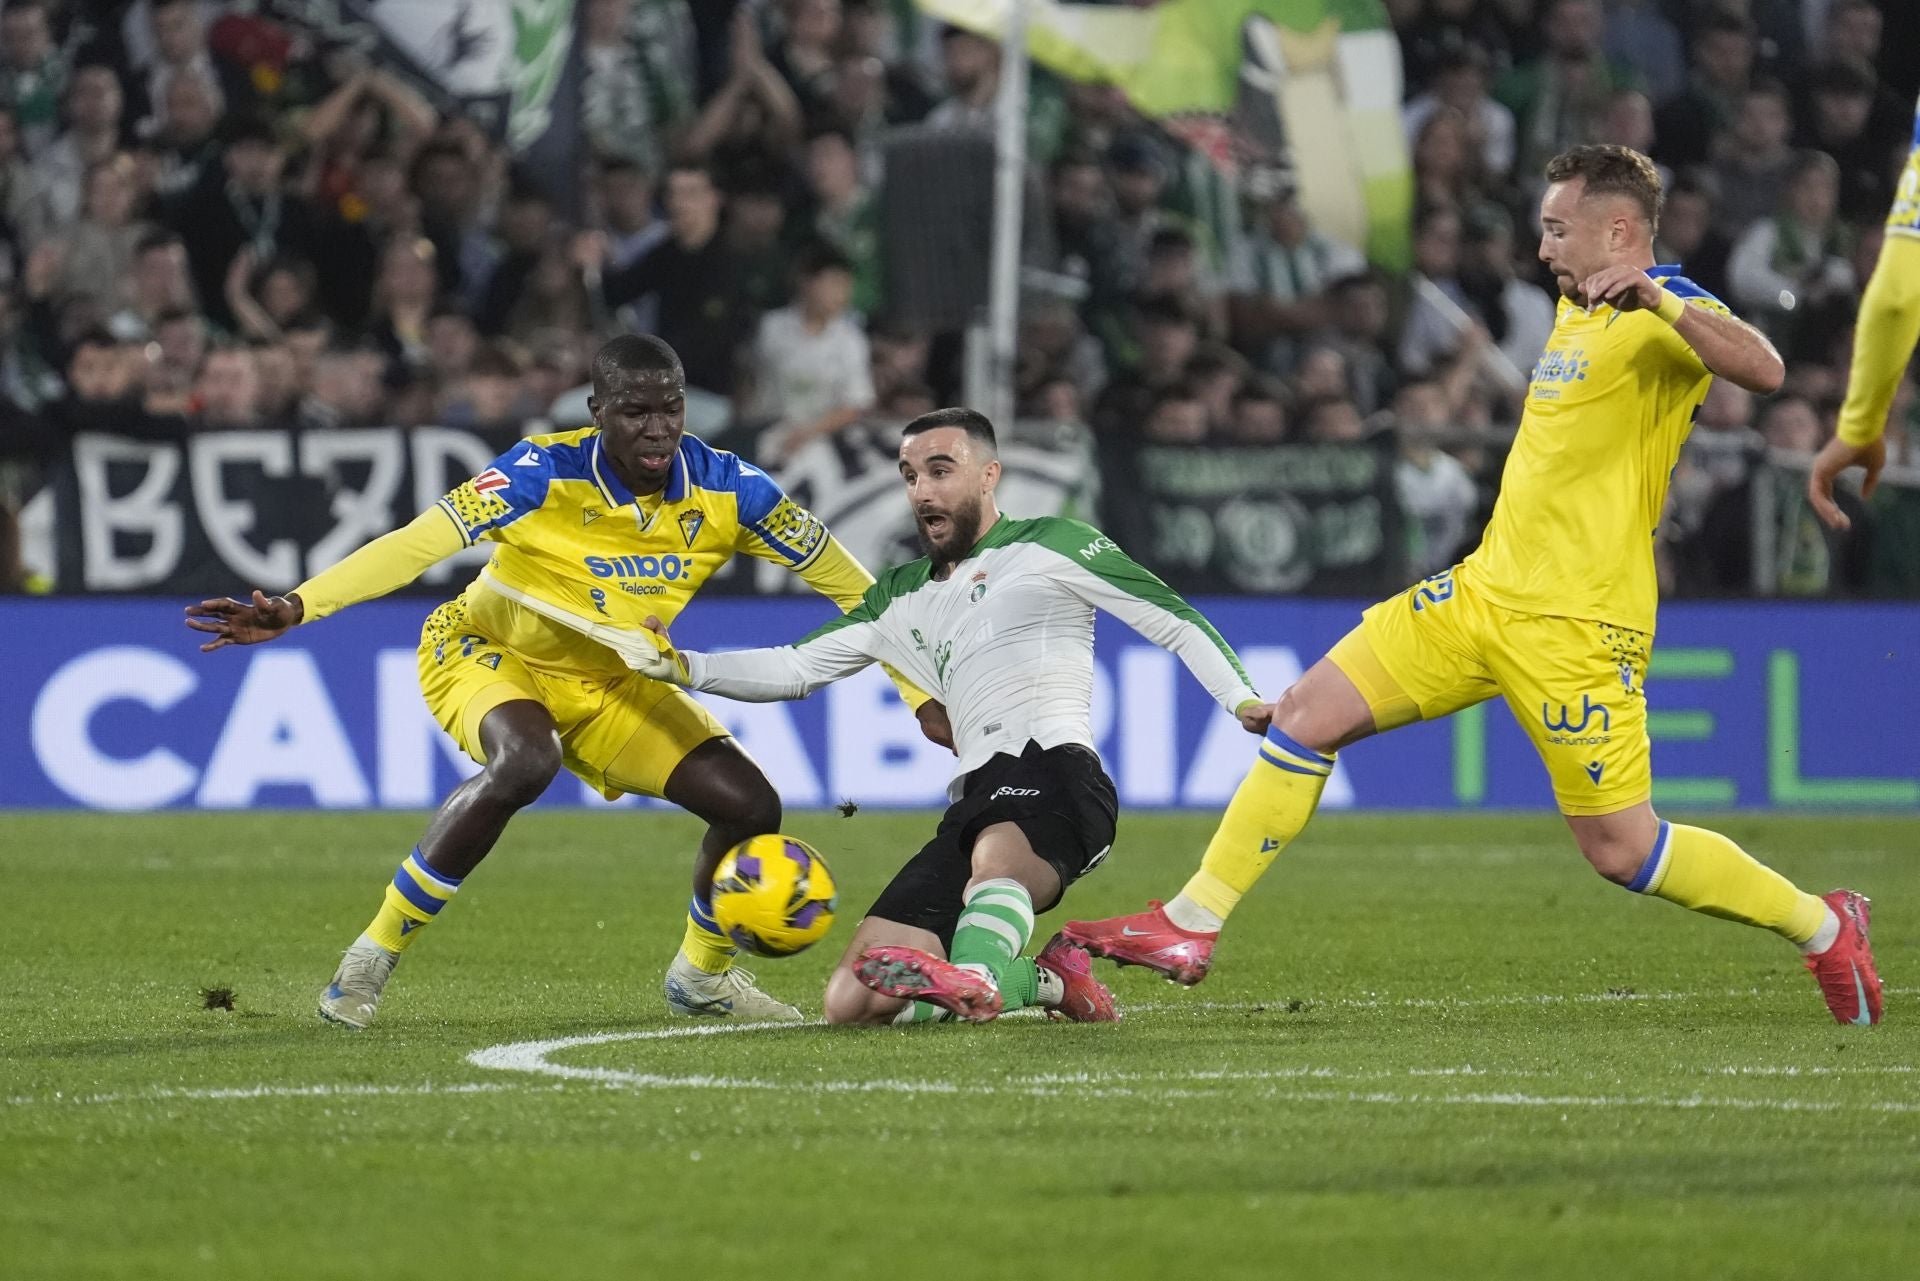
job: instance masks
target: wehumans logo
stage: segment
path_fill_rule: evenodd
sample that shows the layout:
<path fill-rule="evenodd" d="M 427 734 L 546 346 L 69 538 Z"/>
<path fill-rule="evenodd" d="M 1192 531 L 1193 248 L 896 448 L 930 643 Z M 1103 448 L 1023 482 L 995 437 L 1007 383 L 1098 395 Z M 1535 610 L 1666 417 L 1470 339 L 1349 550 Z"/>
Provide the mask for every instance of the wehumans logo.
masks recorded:
<path fill-rule="evenodd" d="M 1556 745 L 1599 745 L 1610 741 L 1610 713 L 1606 707 L 1593 701 L 1591 695 L 1583 694 L 1580 717 L 1576 723 L 1567 704 L 1560 704 L 1556 718 L 1550 704 L 1542 703 L 1542 724 L 1551 733 L 1546 742 Z M 1599 718 L 1598 734 L 1585 734 L 1596 713 Z"/>

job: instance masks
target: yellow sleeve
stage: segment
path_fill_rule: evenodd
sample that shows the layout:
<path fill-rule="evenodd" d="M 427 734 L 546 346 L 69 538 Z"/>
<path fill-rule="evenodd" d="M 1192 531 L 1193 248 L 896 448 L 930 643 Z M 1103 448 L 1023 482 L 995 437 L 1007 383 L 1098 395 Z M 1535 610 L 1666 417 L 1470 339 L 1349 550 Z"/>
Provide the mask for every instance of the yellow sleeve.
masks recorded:
<path fill-rule="evenodd" d="M 1847 394 L 1838 419 L 1837 436 L 1845 443 L 1859 447 L 1877 440 L 1884 430 L 1898 386 L 1920 338 L 1920 237 L 1889 233 L 1863 297 L 1857 320 Z"/>
<path fill-rule="evenodd" d="M 874 582 L 872 575 L 829 533 L 814 556 L 795 571 L 816 591 L 830 599 L 844 612 L 853 610 L 860 604 L 867 590 Z M 916 710 L 932 697 L 890 667 L 882 665 L 909 708 Z"/>
<path fill-rule="evenodd" d="M 303 623 L 323 618 L 350 605 L 381 596 L 407 585 L 429 568 L 468 545 L 466 537 L 442 503 L 434 505 L 405 526 L 368 543 L 329 568 L 318 573 L 295 589 L 303 605 Z"/>

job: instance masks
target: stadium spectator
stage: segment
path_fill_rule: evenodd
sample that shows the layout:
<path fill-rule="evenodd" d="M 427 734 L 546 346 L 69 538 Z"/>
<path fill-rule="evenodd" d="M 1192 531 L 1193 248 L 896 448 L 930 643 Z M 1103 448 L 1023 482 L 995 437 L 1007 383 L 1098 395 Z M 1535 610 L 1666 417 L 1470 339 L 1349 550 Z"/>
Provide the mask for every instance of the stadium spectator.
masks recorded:
<path fill-rule="evenodd" d="M 301 183 L 302 194 L 324 208 L 344 208 L 367 199 L 361 183 L 361 167 L 376 153 L 404 159 L 412 156 L 439 124 L 438 114 L 419 94 L 394 75 L 374 68 L 364 68 L 347 79 L 303 118 L 298 132 L 309 150 Z M 185 80 L 201 84 L 196 76 Z"/>
<path fill-rule="evenodd" d="M 31 245 L 36 244 L 53 221 L 43 186 L 21 152 L 17 126 L 10 109 L 0 105 L 0 240 L 9 250 L 16 263 Z"/>
<path fill-rule="evenodd" d="M 1744 483 L 1724 490 L 1708 509 L 1695 545 L 1690 548 L 1695 589 L 1745 595 L 1762 582 L 1782 596 L 1819 596 L 1863 590 L 1871 567 L 1871 534 L 1862 502 L 1848 490 L 1836 489 L 1835 499 L 1854 527 L 1843 533 L 1822 525 L 1804 498 L 1805 468 L 1826 434 L 1815 406 L 1803 397 L 1787 394 L 1770 401 L 1761 411 L 1758 427 L 1767 448 L 1789 466 L 1774 467 L 1758 461 Z M 1774 516 L 1766 545 L 1757 546 L 1753 535 L 1756 490 L 1766 487 Z M 1771 551 L 1771 560 L 1756 566 L 1755 557 Z"/>
<path fill-rule="evenodd" d="M 1466 467 L 1440 447 L 1441 438 L 1451 425 L 1446 393 L 1433 382 L 1405 384 L 1395 396 L 1392 409 L 1398 449 L 1394 475 L 1395 490 L 1407 520 L 1409 570 L 1422 578 L 1456 562 L 1470 521 L 1479 506 L 1479 491 Z"/>
<path fill-rule="evenodd" d="M 131 303 L 131 279 L 137 246 L 149 231 L 148 225 L 135 219 L 134 169 L 130 158 L 122 153 L 94 164 L 87 173 L 83 204 L 79 219 L 45 244 L 57 246 L 62 263 L 52 292 L 57 306 L 64 308 L 80 306 L 99 319 L 106 319 Z"/>
<path fill-rule="evenodd" d="M 1264 208 L 1260 225 L 1237 243 L 1225 271 L 1230 340 L 1241 351 L 1261 358 L 1270 367 L 1285 367 L 1289 360 L 1287 351 L 1273 351 L 1274 344 L 1288 342 L 1329 323 L 1328 288 L 1333 281 L 1365 269 L 1365 260 L 1358 250 L 1312 227 L 1294 192 L 1290 187 L 1277 194 Z"/>
<path fill-rule="evenodd" d="M 849 310 L 854 281 L 852 264 L 832 246 L 814 245 L 802 255 L 798 269 L 798 289 L 793 304 L 767 313 L 761 320 L 753 343 L 751 417 L 773 424 L 773 432 L 761 438 L 760 456 L 778 462 L 862 419 L 875 403 L 868 342 Z"/>
<path fill-rule="evenodd" d="M 219 347 L 208 353 L 195 383 L 192 404 L 192 416 L 195 426 L 204 430 L 244 429 L 258 425 L 260 390 L 259 381 L 252 352 L 240 347 Z"/>
<path fill-rule="evenodd" d="M 804 119 L 816 121 L 827 119 L 832 111 L 832 85 L 837 66 L 835 52 L 843 37 L 841 0 L 793 0 L 787 7 L 784 34 L 768 59 L 785 80 L 799 102 Z"/>
<path fill-rule="evenodd" d="M 1198 445 L 1208 438 L 1210 427 L 1207 409 L 1197 390 L 1186 382 L 1176 382 L 1158 390 L 1140 429 L 1140 439 L 1151 444 Z"/>
<path fill-rule="evenodd" d="M 735 386 L 734 347 L 747 315 L 740 282 L 743 265 L 721 236 L 722 198 L 710 172 L 697 164 L 683 164 L 669 170 L 665 189 L 670 237 L 630 266 L 601 275 L 601 291 L 606 306 L 615 309 L 652 294 L 658 302 L 658 335 L 672 345 L 683 361 L 689 386 L 728 396 Z M 597 271 L 606 262 L 607 244 L 605 236 L 588 236 L 576 244 L 576 254 L 586 266 Z"/>
<path fill-rule="evenodd" d="M 1517 276 L 1515 238 L 1511 218 L 1501 209 L 1491 207 L 1469 221 L 1465 231 L 1464 255 L 1460 273 L 1460 286 L 1474 313 L 1506 360 L 1523 373 L 1530 371 L 1546 346 L 1555 322 L 1556 302 L 1539 285 Z"/>
<path fill-rule="evenodd" d="M 644 5 L 647 15 L 637 17 L 633 0 L 588 0 L 581 6 L 580 35 L 582 66 L 581 114 L 584 139 L 594 156 L 603 161 L 621 161 L 653 173 L 661 170 L 676 135 L 692 114 L 691 82 L 693 57 L 690 22 L 683 3 Z M 636 23 L 650 20 L 648 30 L 636 30 Z"/>
<path fill-rule="evenodd" d="M 219 118 L 218 102 L 212 87 L 203 77 L 188 75 L 175 77 L 167 86 L 167 110 L 159 127 L 146 135 L 144 141 L 153 171 L 151 186 L 154 195 L 164 202 L 177 200 L 199 183 L 204 173 L 219 164 L 221 147 L 217 133 Z"/>
<path fill-rule="evenodd" d="M 1092 425 L 1099 434 L 1121 439 L 1138 433 L 1159 395 L 1182 379 L 1200 341 L 1200 328 L 1196 318 L 1173 298 L 1149 298 L 1138 301 L 1132 312 L 1130 335 L 1136 359 L 1108 382 L 1095 405 Z"/>
<path fill-rule="evenodd" d="M 1743 94 L 1733 126 L 1716 139 L 1717 212 L 1721 226 L 1733 237 L 1772 211 L 1793 167 L 1794 155 L 1790 144 L 1792 121 L 1786 90 L 1776 81 L 1757 82 Z"/>
<path fill-rule="evenodd" d="M 387 359 L 389 378 L 399 381 L 408 368 L 423 366 L 429 354 L 426 331 L 438 295 L 437 252 L 430 239 L 392 239 L 384 250 L 366 331 L 369 342 Z"/>
<path fill-rule="evenodd" d="M 1416 220 L 1414 238 L 1414 267 L 1416 284 L 1398 347 L 1399 370 L 1418 378 L 1459 349 L 1462 332 L 1473 305 L 1461 281 L 1464 233 L 1462 215 L 1452 207 L 1432 207 Z"/>
<path fill-rule="evenodd" d="M 1244 383 L 1234 396 L 1231 415 L 1223 439 L 1227 444 L 1262 445 L 1284 443 L 1288 433 L 1287 411 L 1281 396 L 1264 380 L 1256 378 Z"/>
<path fill-rule="evenodd" d="M 119 79 L 111 66 L 92 64 L 75 68 L 63 99 L 66 128 L 39 152 L 32 167 L 53 225 L 64 226 L 80 216 L 87 176 L 94 166 L 120 156 L 124 133 L 122 120 L 123 100 Z"/>
<path fill-rule="evenodd" d="M 1651 101 L 1647 95 L 1636 88 L 1622 87 L 1610 93 L 1605 111 L 1596 129 L 1593 141 L 1625 146 L 1651 156 L 1659 151 L 1655 131 L 1655 117 Z M 1656 161 L 1655 168 L 1664 187 L 1671 185 L 1673 174 L 1668 167 Z"/>
<path fill-rule="evenodd" d="M 160 229 L 147 229 L 135 244 L 126 305 L 107 318 L 105 324 L 123 342 L 142 342 L 151 340 L 160 317 L 172 311 L 192 309 L 194 302 L 184 246 L 176 233 Z"/>
<path fill-rule="evenodd" d="M 410 172 L 410 186 L 419 206 L 420 233 L 434 245 L 434 266 L 441 290 L 471 311 L 477 309 L 496 262 L 496 250 L 482 217 L 489 195 L 487 188 L 494 157 L 484 140 L 463 132 L 445 131 L 414 154 Z"/>
<path fill-rule="evenodd" d="M 1711 172 L 1693 171 L 1680 174 L 1668 191 L 1661 213 L 1655 247 L 1656 260 L 1661 264 L 1683 264 L 1687 277 L 1717 297 L 1726 298 L 1729 294 L 1725 281 L 1726 262 L 1731 250 L 1731 241 L 1719 227 L 1715 214 Z"/>
<path fill-rule="evenodd" d="M 303 381 L 307 391 L 297 405 L 296 420 L 302 427 L 319 429 L 373 425 L 377 420 L 383 397 L 382 380 L 386 362 L 377 352 L 335 349 L 323 352 L 312 358 L 310 375 Z"/>
<path fill-rule="evenodd" d="M 168 91 L 174 79 L 192 76 L 213 92 L 217 112 L 227 115 L 250 110 L 254 95 L 238 68 L 214 58 L 209 48 L 199 0 L 153 0 L 149 7 L 153 55 L 143 68 L 144 76 L 135 86 L 142 104 L 141 116 L 153 118 L 149 128 L 156 128 L 164 122 L 160 116 L 169 100 Z"/>
<path fill-rule="evenodd" d="M 993 121 L 993 104 L 998 91 L 1000 64 L 1000 47 L 991 39 L 956 26 L 948 26 L 941 34 L 941 62 L 946 94 L 929 112 L 924 122 L 930 128 L 991 130 Z"/>
<path fill-rule="evenodd" d="M 36 156 L 55 134 L 68 74 L 66 59 L 53 39 L 47 0 L 11 0 L 0 13 L 0 102 L 12 109 L 27 155 Z"/>
<path fill-rule="evenodd" d="M 1016 393 L 1024 397 L 1036 396 L 1044 385 L 1062 379 L 1074 386 L 1077 404 L 1092 403 L 1108 378 L 1100 342 L 1087 332 L 1073 306 L 1063 299 L 1036 295 L 1022 305 L 1016 350 Z"/>
<path fill-rule="evenodd" d="M 1390 300 L 1384 279 L 1370 269 L 1341 279 L 1329 286 L 1333 321 L 1331 329 L 1314 336 L 1314 341 L 1331 349 L 1341 358 L 1348 390 L 1364 413 L 1373 413 L 1387 404 L 1396 389 L 1398 378 L 1389 356 Z"/>
<path fill-rule="evenodd" d="M 1496 84 L 1496 97 L 1514 113 L 1518 129 L 1518 161 L 1521 174 L 1536 174 L 1549 158 L 1569 147 L 1590 141 L 1612 90 L 1638 83 L 1631 69 L 1612 62 L 1602 50 L 1602 17 L 1597 0 L 1552 0 L 1541 24 L 1547 48 L 1541 55 L 1514 67 Z"/>
<path fill-rule="evenodd" d="M 1409 148 L 1413 150 L 1428 119 L 1443 106 L 1459 112 L 1466 125 L 1467 139 L 1479 157 L 1481 172 L 1502 176 L 1512 171 L 1516 146 L 1516 126 L 1512 112 L 1490 95 L 1487 54 L 1477 47 L 1465 47 L 1449 52 L 1441 61 L 1428 90 L 1410 99 L 1401 113 Z"/>
<path fill-rule="evenodd" d="M 1642 86 L 1653 99 L 1664 100 L 1678 93 L 1684 85 L 1687 71 L 1683 40 L 1657 0 L 1606 0 L 1602 46 L 1607 56 L 1614 64 L 1632 68 Z"/>
<path fill-rule="evenodd" d="M 1464 55 L 1484 58 L 1490 71 L 1503 73 L 1513 64 L 1506 28 L 1495 14 L 1489 0 L 1429 0 L 1421 12 L 1400 29 L 1408 83 L 1415 93 L 1432 89 L 1451 62 Z M 1503 173 L 1508 166 L 1496 166 Z"/>
<path fill-rule="evenodd" d="M 841 129 L 829 128 L 816 132 L 808 141 L 805 160 L 807 185 L 813 201 L 812 232 L 848 259 L 854 272 L 853 311 L 863 316 L 873 316 L 881 310 L 881 268 L 878 213 L 871 193 L 862 180 L 852 138 Z"/>
<path fill-rule="evenodd" d="M 744 4 L 736 8 L 730 29 L 730 72 L 725 82 L 700 108 L 680 142 L 680 159 L 725 164 L 741 154 L 780 153 L 799 141 L 804 125 L 802 107 L 790 88 L 765 55 L 752 7 Z"/>
<path fill-rule="evenodd" d="M 1351 400 L 1335 395 L 1327 395 L 1308 401 L 1301 410 L 1302 435 L 1307 441 L 1318 444 L 1334 444 L 1355 443 L 1366 439 L 1368 432 L 1367 423 L 1357 406 Z"/>
<path fill-rule="evenodd" d="M 1186 381 L 1202 404 L 1207 418 L 1209 435 L 1216 439 L 1223 439 L 1232 429 L 1235 403 L 1251 372 L 1245 361 L 1231 349 L 1219 344 L 1212 344 L 1202 348 L 1189 362 L 1186 371 Z"/>
<path fill-rule="evenodd" d="M 1796 157 L 1772 217 L 1754 222 L 1735 244 L 1727 265 L 1733 303 L 1744 316 L 1761 327 L 1793 357 L 1800 339 L 1840 320 L 1853 301 L 1856 282 L 1851 257 L 1852 231 L 1837 218 L 1839 170 L 1832 158 L 1820 152 L 1803 152 Z"/>
<path fill-rule="evenodd" d="M 1800 119 L 1799 146 L 1832 156 L 1840 169 L 1840 212 L 1845 218 L 1878 221 L 1892 201 L 1893 193 L 1886 157 L 1885 130 L 1872 130 L 1877 82 L 1869 66 L 1842 61 L 1825 64 L 1812 73 Z"/>
<path fill-rule="evenodd" d="M 1661 159 L 1675 167 L 1703 164 L 1711 159 L 1714 138 L 1731 128 L 1739 115 L 1741 100 L 1750 86 L 1757 51 L 1755 35 L 1750 23 L 1723 10 L 1714 10 L 1697 29 L 1692 48 L 1692 68 L 1684 91 L 1664 103 L 1656 115 L 1655 134 L 1661 145 Z"/>

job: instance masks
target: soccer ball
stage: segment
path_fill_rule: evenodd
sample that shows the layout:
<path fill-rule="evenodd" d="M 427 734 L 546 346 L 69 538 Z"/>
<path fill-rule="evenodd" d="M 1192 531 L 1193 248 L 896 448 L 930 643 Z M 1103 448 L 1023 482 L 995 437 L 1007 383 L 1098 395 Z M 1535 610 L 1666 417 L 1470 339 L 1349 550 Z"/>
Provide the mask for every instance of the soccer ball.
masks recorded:
<path fill-rule="evenodd" d="M 730 849 L 716 868 L 711 889 L 711 907 L 720 931 L 741 949 L 760 956 L 783 957 L 801 952 L 828 934 L 834 919 L 837 895 L 833 878 L 820 854 L 804 842 L 781 834 L 763 834 L 751 838 Z"/>

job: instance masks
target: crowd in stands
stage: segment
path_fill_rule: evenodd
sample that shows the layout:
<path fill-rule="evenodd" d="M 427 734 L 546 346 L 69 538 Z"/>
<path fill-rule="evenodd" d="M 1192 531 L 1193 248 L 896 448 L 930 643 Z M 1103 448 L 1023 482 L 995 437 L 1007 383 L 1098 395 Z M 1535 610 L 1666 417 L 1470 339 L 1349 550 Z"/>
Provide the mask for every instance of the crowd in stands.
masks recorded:
<path fill-rule="evenodd" d="M 902 0 L 577 0 L 583 154 L 577 185 L 560 194 L 529 180 L 499 140 L 351 42 L 257 5 L 210 0 L 7 0 L 0 10 L 0 460 L 0 510 L 23 502 L 75 430 L 137 418 L 212 432 L 264 424 L 466 426 L 504 442 L 562 418 L 598 342 L 624 328 L 658 332 L 678 349 L 697 399 L 693 420 L 773 469 L 863 424 L 897 421 L 960 397 L 961 351 L 953 335 L 918 332 L 890 313 L 882 261 L 880 142 L 893 127 L 989 128 L 1001 69 L 995 42 L 927 20 Z M 1391 275 L 1312 222 L 1286 183 L 1255 201 L 1107 89 L 1035 72 L 1027 131 L 1033 179 L 1026 260 L 1074 287 L 1028 291 L 1019 323 L 1018 416 L 1087 426 L 1114 507 L 1154 480 L 1128 464 L 1144 445 L 1260 451 L 1314 444 L 1371 444 L 1393 468 L 1410 574 L 1440 569 L 1478 539 L 1529 372 L 1552 328 L 1556 301 L 1534 255 L 1541 165 L 1569 144 L 1608 140 L 1647 150 L 1670 183 L 1657 251 L 1772 336 L 1789 361 L 1788 387 L 1766 403 L 1718 384 L 1680 469 L 1659 545 L 1669 590 L 1742 593 L 1752 585 L 1755 464 L 1768 448 L 1806 453 L 1828 436 L 1845 382 L 1851 323 L 1910 134 L 1913 105 L 1872 0 L 1385 0 L 1406 60 L 1404 127 L 1414 169 L 1413 274 Z M 1900 520 L 1861 520 L 1844 540 L 1787 502 L 1771 548 L 1780 592 L 1913 591 L 1920 549 Z M 1891 461 L 1915 461 L 1910 386 L 1889 435 Z M 8 536 L 0 537 L 0 590 L 24 578 Z"/>

